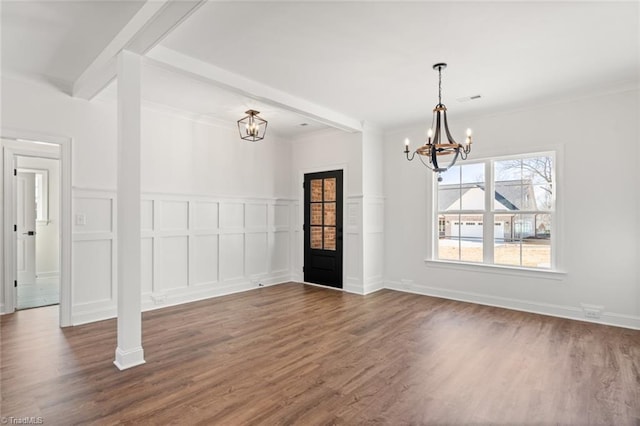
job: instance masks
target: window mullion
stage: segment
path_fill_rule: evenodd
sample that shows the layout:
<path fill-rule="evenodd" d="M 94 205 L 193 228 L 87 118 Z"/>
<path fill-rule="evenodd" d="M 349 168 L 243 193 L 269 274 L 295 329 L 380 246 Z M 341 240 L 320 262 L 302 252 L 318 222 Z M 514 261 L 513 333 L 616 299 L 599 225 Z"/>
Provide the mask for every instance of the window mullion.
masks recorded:
<path fill-rule="evenodd" d="M 485 210 L 483 216 L 483 221 L 484 225 L 483 230 L 483 263 L 492 264 L 494 259 L 494 246 L 493 242 L 494 230 L 493 198 L 494 190 L 494 180 L 492 162 L 488 159 L 485 163 L 485 189 L 484 193 L 485 201 Z"/>

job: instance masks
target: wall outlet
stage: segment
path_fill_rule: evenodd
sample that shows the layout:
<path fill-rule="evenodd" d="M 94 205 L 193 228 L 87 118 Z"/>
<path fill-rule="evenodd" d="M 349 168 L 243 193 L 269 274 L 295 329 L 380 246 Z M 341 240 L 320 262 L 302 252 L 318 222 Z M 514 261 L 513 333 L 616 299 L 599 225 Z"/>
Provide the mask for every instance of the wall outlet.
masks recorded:
<path fill-rule="evenodd" d="M 584 309 L 584 314 L 586 318 L 597 319 L 599 319 L 601 315 L 601 311 L 600 310 L 592 309 Z"/>
<path fill-rule="evenodd" d="M 85 226 L 86 224 L 86 215 L 82 213 L 80 213 L 75 215 L 75 224 L 78 226 Z"/>
<path fill-rule="evenodd" d="M 151 295 L 151 298 L 155 305 L 158 305 L 166 303 L 167 295 L 166 293 L 156 293 Z"/>
<path fill-rule="evenodd" d="M 585 317 L 591 319 L 600 319 L 602 312 L 604 308 L 603 306 L 587 304 L 582 303 L 581 305 Z"/>
<path fill-rule="evenodd" d="M 263 287 L 263 285 L 258 275 L 254 275 L 249 277 L 250 282 L 252 287 Z"/>
<path fill-rule="evenodd" d="M 413 280 L 406 279 L 402 279 L 401 282 L 401 288 L 407 290 L 411 289 L 413 286 Z"/>

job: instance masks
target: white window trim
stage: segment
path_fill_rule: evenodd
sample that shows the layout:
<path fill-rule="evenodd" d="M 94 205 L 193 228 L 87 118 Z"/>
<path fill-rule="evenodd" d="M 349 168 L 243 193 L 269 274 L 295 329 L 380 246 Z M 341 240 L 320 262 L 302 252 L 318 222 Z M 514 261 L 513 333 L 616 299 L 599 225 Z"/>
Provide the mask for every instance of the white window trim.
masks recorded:
<path fill-rule="evenodd" d="M 518 159 L 526 156 L 551 155 L 554 160 L 554 210 L 550 212 L 554 226 L 554 232 L 551 239 L 551 268 L 537 268 L 489 263 L 481 263 L 438 259 L 438 240 L 439 232 L 434 232 L 434 224 L 438 224 L 439 213 L 437 207 L 438 184 L 435 172 L 429 175 L 432 196 L 428 198 L 427 208 L 432 212 L 432 226 L 427 227 L 427 236 L 429 243 L 427 249 L 427 258 L 423 260 L 427 265 L 441 268 L 479 272 L 493 273 L 523 277 L 545 278 L 555 280 L 563 280 L 568 272 L 562 270 L 563 260 L 563 248 L 561 244 L 564 232 L 563 207 L 563 177 L 564 145 L 560 144 L 552 147 L 540 147 L 525 151 L 509 153 L 505 155 L 496 154 L 479 157 L 459 165 L 481 163 L 485 163 L 485 181 L 493 178 L 493 172 L 492 161 L 511 159 Z M 483 258 L 485 262 L 493 257 L 493 245 L 489 243 L 483 252 Z M 488 218 L 496 213 L 485 209 L 483 221 L 489 223 Z M 493 233 L 492 227 L 485 227 L 483 239 L 487 237 L 486 233 Z M 488 192 L 489 204 L 484 205 L 492 206 L 491 192 Z"/>
<path fill-rule="evenodd" d="M 523 277 L 541 278 L 553 280 L 562 280 L 566 278 L 567 272 L 557 270 L 545 269 L 538 269 L 523 267 L 512 266 L 469 262 L 446 260 L 424 259 L 424 262 L 429 266 L 447 269 L 463 270 L 466 271 L 496 274 Z"/>

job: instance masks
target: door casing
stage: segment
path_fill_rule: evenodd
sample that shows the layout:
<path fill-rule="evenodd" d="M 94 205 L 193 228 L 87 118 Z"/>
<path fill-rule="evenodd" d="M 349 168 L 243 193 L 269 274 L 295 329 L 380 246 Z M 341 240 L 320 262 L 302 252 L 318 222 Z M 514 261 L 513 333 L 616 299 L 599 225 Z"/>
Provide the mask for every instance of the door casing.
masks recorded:
<path fill-rule="evenodd" d="M 4 302 L 1 313 L 11 313 L 15 311 L 16 305 L 16 294 L 14 283 L 17 277 L 16 272 L 16 238 L 14 230 L 16 210 L 16 192 L 13 171 L 16 167 L 16 156 L 26 156 L 56 159 L 60 160 L 60 286 L 59 325 L 63 327 L 72 325 L 72 292 L 71 273 L 72 215 L 71 158 L 71 150 L 72 142 L 71 138 L 47 135 L 35 132 L 2 128 L 0 132 L 3 149 L 2 173 L 4 182 L 2 189 L 3 206 L 2 211 L 3 242 L 2 249 L 2 267 Z M 51 145 L 58 145 L 57 150 L 52 150 Z"/>

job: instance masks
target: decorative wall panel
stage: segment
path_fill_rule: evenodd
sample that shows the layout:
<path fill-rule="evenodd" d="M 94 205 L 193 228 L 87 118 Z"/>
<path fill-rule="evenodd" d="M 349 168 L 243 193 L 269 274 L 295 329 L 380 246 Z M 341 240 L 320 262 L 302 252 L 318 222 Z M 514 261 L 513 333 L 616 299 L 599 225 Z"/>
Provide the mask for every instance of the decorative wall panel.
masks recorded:
<path fill-rule="evenodd" d="M 198 235 L 192 237 L 192 250 L 191 257 L 193 260 L 192 267 L 191 284 L 197 285 L 218 282 L 218 235 Z"/>
<path fill-rule="evenodd" d="M 153 266 L 154 262 L 153 251 L 153 238 L 142 238 L 141 245 L 141 288 L 142 294 L 152 293 L 153 289 Z"/>
<path fill-rule="evenodd" d="M 160 268 L 159 274 L 154 281 L 154 291 L 160 291 L 184 287 L 188 286 L 188 238 L 184 236 L 178 236 L 176 237 L 161 237 L 159 243 L 158 260 Z"/>
<path fill-rule="evenodd" d="M 74 259 L 74 266 L 72 277 L 72 281 L 77 284 L 72 287 L 74 304 L 79 305 L 100 302 L 109 302 L 113 300 L 114 286 L 114 282 L 112 274 L 112 240 L 102 239 L 104 240 L 95 240 L 73 241 Z"/>
<path fill-rule="evenodd" d="M 245 235 L 246 252 L 245 263 L 245 268 L 247 276 L 252 277 L 258 275 L 262 275 L 266 274 L 268 270 L 267 257 L 268 250 L 267 241 L 267 232 L 263 233 L 249 233 Z"/>
<path fill-rule="evenodd" d="M 214 230 L 218 228 L 218 203 L 214 202 L 194 202 L 191 204 L 193 213 L 193 223 L 191 229 L 196 230 Z"/>
<path fill-rule="evenodd" d="M 235 202 L 233 203 L 221 203 L 220 208 L 220 229 L 238 229 L 244 227 L 244 204 Z"/>
<path fill-rule="evenodd" d="M 267 204 L 245 204 L 245 227 L 249 229 L 264 229 L 267 225 Z"/>
<path fill-rule="evenodd" d="M 169 304 L 181 303 L 233 292 L 247 290 L 256 286 L 256 280 L 265 285 L 289 281 L 291 277 L 291 202 L 272 199 L 230 199 L 187 195 L 143 193 L 141 205 L 141 288 L 143 310 Z M 72 314 L 74 323 L 82 323 L 116 316 L 116 248 L 115 192 L 76 188 L 74 192 L 74 214 L 85 214 L 87 225 L 74 227 L 73 302 Z"/>
<path fill-rule="evenodd" d="M 112 199 L 108 198 L 74 198 L 74 210 L 75 214 L 73 224 L 73 233 L 104 233 L 113 231 L 112 221 L 113 207 Z"/>
<path fill-rule="evenodd" d="M 226 280 L 239 279 L 244 277 L 244 235 L 240 233 L 238 234 L 226 234 L 220 235 L 220 253 L 219 257 L 220 265 L 220 276 L 221 280 Z"/>
<path fill-rule="evenodd" d="M 160 230 L 186 230 L 188 226 L 188 202 L 184 201 L 166 201 L 164 200 L 160 202 L 160 218 L 161 216 Z"/>

